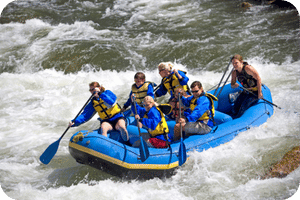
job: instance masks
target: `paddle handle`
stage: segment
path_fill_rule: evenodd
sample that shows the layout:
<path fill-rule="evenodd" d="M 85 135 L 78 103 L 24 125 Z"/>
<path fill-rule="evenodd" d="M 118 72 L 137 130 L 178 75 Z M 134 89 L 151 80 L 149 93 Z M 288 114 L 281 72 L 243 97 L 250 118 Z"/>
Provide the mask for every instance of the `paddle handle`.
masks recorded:
<path fill-rule="evenodd" d="M 226 68 L 220 81 L 214 93 L 214 95 L 215 95 L 224 77 L 226 73 L 227 72 L 230 65 L 232 61 L 233 57 L 231 57 L 229 63 Z M 225 84 L 227 81 L 226 79 Z M 219 91 L 219 93 L 218 96 L 220 93 Z"/>
<path fill-rule="evenodd" d="M 94 96 L 94 92 L 89 98 L 85 104 L 78 113 L 74 119 L 75 119 L 80 115 L 83 110 L 87 105 L 93 97 Z"/>
<path fill-rule="evenodd" d="M 186 154 L 186 149 L 185 145 L 183 141 L 182 129 L 182 125 L 180 121 L 180 133 L 181 137 L 180 139 L 179 154 L 179 166 L 181 166 L 186 162 L 187 152 Z M 179 92 L 178 96 L 179 100 L 179 120 L 181 117 L 181 95 Z"/>
<path fill-rule="evenodd" d="M 163 83 L 163 80 L 154 90 L 153 92 L 155 93 Z M 174 74 L 171 73 L 170 75 L 165 78 L 168 79 Z"/>
<path fill-rule="evenodd" d="M 136 101 L 134 96 L 131 98 L 133 98 L 133 102 L 135 111 L 135 115 L 137 115 Z M 139 125 L 139 121 L 137 121 L 137 125 L 139 133 L 139 136 L 141 136 L 141 133 Z"/>
<path fill-rule="evenodd" d="M 80 115 L 83 110 L 87 105 L 93 97 L 94 96 L 94 92 L 89 98 L 87 101 L 78 113 L 74 119 L 74 120 Z M 60 138 L 60 141 L 62 139 L 69 129 L 71 127 L 69 126 L 65 131 Z"/>
<path fill-rule="evenodd" d="M 161 82 L 154 90 L 153 92 L 155 93 L 159 88 L 162 84 Z"/>
<path fill-rule="evenodd" d="M 144 140 L 141 134 L 140 127 L 139 128 L 139 123 L 137 120 L 137 125 L 139 133 L 140 140 L 140 144 L 139 148 L 141 160 L 143 162 L 148 158 L 150 154 L 149 151 L 147 144 Z M 133 99 L 132 103 L 133 101 L 135 111 L 135 115 L 137 115 L 136 101 L 134 96 L 132 96 L 132 101 Z"/>
<path fill-rule="evenodd" d="M 181 117 L 181 95 L 182 94 L 178 93 L 179 107 L 179 120 Z M 182 125 L 180 121 L 180 129 L 181 139 L 182 137 Z"/>
<path fill-rule="evenodd" d="M 233 67 L 232 69 L 225 81 L 218 94 L 216 97 L 218 98 L 222 91 L 226 83 L 231 75 L 231 74 L 234 69 Z M 216 90 L 217 90 L 217 89 L 216 88 Z"/>

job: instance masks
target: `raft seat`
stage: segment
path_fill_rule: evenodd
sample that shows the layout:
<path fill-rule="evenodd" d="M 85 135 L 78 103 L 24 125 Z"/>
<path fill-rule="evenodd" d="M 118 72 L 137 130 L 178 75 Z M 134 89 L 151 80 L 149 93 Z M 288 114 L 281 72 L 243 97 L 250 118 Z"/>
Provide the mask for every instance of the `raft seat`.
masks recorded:
<path fill-rule="evenodd" d="M 216 110 L 215 113 L 214 122 L 215 120 L 215 125 L 217 125 L 230 121 L 234 120 L 233 119 L 230 115 L 224 113 Z"/>
<path fill-rule="evenodd" d="M 127 120 L 127 129 L 130 134 L 130 139 L 129 141 L 132 145 L 135 141 L 139 140 L 139 136 L 138 129 L 136 125 L 136 121 L 134 117 L 128 117 Z M 233 120 L 231 116 L 222 112 L 215 110 L 215 118 L 214 116 L 215 125 L 218 125 Z M 174 120 L 167 120 L 167 125 L 168 123 L 170 137 L 172 138 L 174 134 L 174 127 L 176 123 Z M 147 130 L 143 128 L 140 129 L 141 133 L 147 133 Z"/>

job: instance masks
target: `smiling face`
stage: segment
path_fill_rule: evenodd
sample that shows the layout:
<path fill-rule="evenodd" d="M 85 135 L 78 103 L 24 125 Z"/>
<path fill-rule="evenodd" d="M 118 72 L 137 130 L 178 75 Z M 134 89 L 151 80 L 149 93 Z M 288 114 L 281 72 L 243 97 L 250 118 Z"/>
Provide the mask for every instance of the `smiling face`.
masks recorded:
<path fill-rule="evenodd" d="M 237 59 L 233 59 L 232 62 L 232 64 L 235 70 L 241 71 L 243 66 L 243 62 Z"/>
<path fill-rule="evenodd" d="M 143 104 L 145 109 L 147 110 L 145 111 L 149 111 L 152 107 L 154 105 L 150 102 L 144 102 Z"/>
<path fill-rule="evenodd" d="M 170 73 L 167 69 L 163 68 L 165 69 L 159 68 L 159 73 L 162 78 L 167 77 Z"/>
<path fill-rule="evenodd" d="M 172 68 L 172 64 L 169 62 L 162 62 L 164 63 L 160 63 L 158 67 L 159 73 L 162 78 L 164 78 L 170 75 Z"/>
<path fill-rule="evenodd" d="M 152 97 L 148 96 L 146 96 L 143 101 L 144 109 L 145 107 L 146 111 L 149 111 L 154 105 L 154 101 Z"/>

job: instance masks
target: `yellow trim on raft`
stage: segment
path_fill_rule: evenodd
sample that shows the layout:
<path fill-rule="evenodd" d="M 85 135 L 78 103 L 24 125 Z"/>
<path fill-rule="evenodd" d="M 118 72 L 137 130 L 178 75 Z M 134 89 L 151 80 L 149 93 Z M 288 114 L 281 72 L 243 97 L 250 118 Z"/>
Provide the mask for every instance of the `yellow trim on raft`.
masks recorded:
<path fill-rule="evenodd" d="M 105 160 L 109 162 L 120 166 L 129 169 L 142 169 L 161 170 L 165 170 L 174 168 L 179 166 L 179 165 L 178 161 L 174 162 L 170 164 L 130 164 L 117 159 L 111 157 L 93 150 L 82 146 L 72 142 L 69 142 L 69 146 L 73 148 L 86 153 Z"/>

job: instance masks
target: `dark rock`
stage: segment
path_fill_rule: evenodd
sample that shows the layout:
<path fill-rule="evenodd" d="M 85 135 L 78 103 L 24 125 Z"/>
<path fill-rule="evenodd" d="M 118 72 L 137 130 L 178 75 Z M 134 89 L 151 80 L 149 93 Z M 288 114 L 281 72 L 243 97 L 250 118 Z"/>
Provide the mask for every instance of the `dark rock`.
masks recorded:
<path fill-rule="evenodd" d="M 280 8 L 287 8 L 296 9 L 293 4 L 292 4 L 289 2 L 281 0 L 272 0 L 268 2 L 270 5 L 274 5 L 279 7 Z"/>
<path fill-rule="evenodd" d="M 250 8 L 251 7 L 253 6 L 248 2 L 244 2 L 241 4 L 241 8 L 242 7 L 246 9 Z"/>
<path fill-rule="evenodd" d="M 296 146 L 298 147 L 295 147 L 284 155 L 284 157 L 277 163 L 272 166 L 269 170 L 265 176 L 261 177 L 262 179 L 278 177 L 279 178 L 283 178 L 299 167 L 300 163 L 300 146 Z"/>
<path fill-rule="evenodd" d="M 251 1 L 260 2 L 262 4 L 267 4 L 271 5 L 275 7 L 281 8 L 296 9 L 296 7 L 292 4 L 289 2 L 282 0 L 248 0 Z"/>

